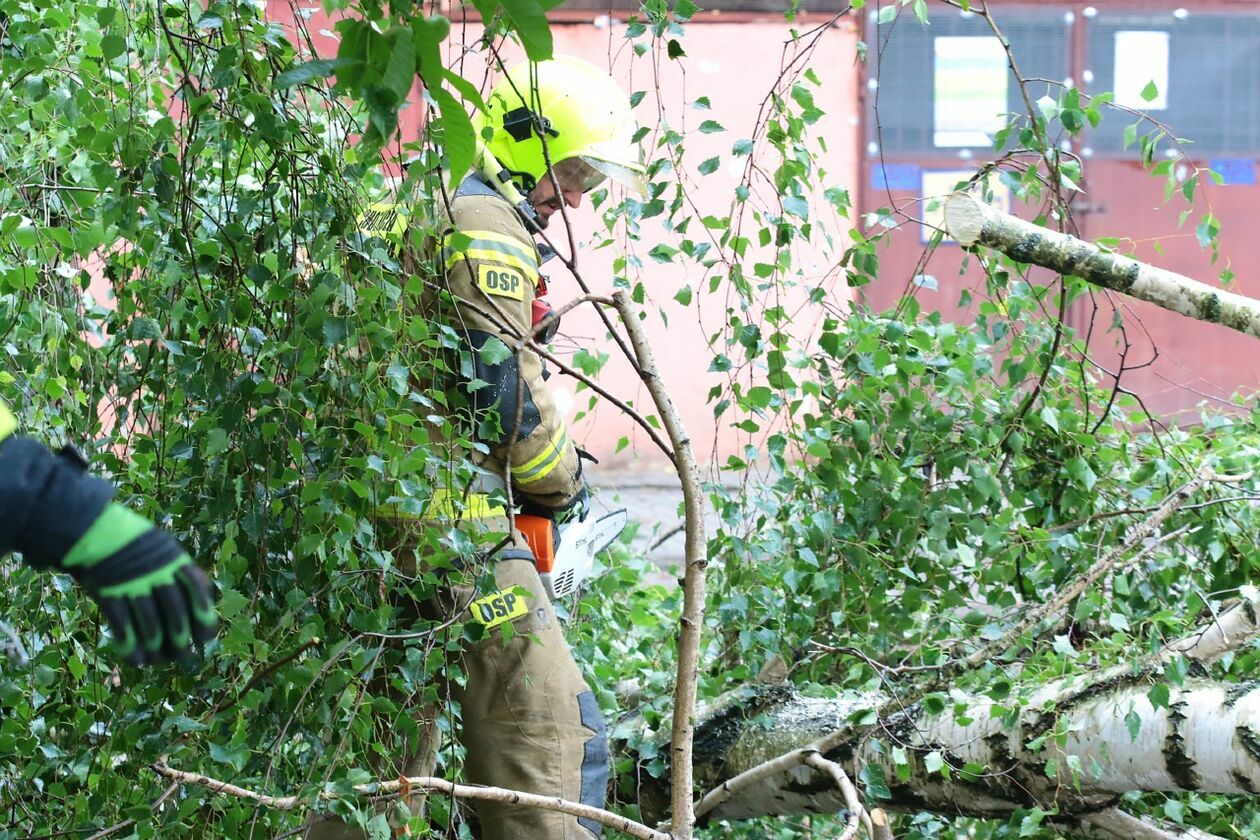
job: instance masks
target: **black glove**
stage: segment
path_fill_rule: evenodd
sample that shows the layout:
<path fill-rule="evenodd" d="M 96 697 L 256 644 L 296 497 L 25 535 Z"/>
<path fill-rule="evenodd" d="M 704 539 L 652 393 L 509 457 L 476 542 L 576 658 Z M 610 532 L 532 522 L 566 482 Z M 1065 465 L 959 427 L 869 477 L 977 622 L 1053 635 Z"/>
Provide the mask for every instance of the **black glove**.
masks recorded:
<path fill-rule="evenodd" d="M 190 655 L 194 646 L 214 638 L 216 623 L 212 585 L 175 539 L 141 516 L 112 501 L 113 489 L 107 482 L 87 474 L 84 463 L 68 449 L 55 456 L 34 441 L 14 436 L 0 442 L 0 511 L 0 554 L 18 550 L 33 568 L 58 570 L 72 575 L 98 603 L 109 624 L 119 657 L 135 665 L 164 663 Z"/>
<path fill-rule="evenodd" d="M 588 491 L 584 486 L 568 503 L 558 508 L 551 508 L 529 499 L 521 503 L 521 513 L 550 519 L 557 524 L 565 524 L 572 521 L 584 521 L 590 510 L 590 496 Z"/>

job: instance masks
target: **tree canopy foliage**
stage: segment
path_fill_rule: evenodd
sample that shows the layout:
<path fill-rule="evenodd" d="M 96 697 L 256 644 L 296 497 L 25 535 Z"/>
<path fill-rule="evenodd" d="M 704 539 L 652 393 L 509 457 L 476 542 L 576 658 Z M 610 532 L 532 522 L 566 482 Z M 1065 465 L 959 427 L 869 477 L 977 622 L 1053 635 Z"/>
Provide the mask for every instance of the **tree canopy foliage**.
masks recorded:
<path fill-rule="evenodd" d="M 69 586 L 6 563 L 4 613 L 34 654 L 28 668 L 0 671 L 0 836 L 277 836 L 311 816 L 169 783 L 146 769 L 157 760 L 257 790 L 294 795 L 388 834 L 383 819 L 350 788 L 376 778 L 374 760 L 420 732 L 407 713 L 439 698 L 437 673 L 470 628 L 402 625 L 390 594 L 432 592 L 434 574 L 406 577 L 376 539 L 369 513 L 381 501 L 420 508 L 433 493 L 422 477 L 435 423 L 449 437 L 469 434 L 446 419 L 440 351 L 459 352 L 454 332 L 411 315 L 425 281 L 353 232 L 362 210 L 388 186 L 376 164 L 399 149 L 398 116 L 419 74 L 431 116 L 427 136 L 407 152 L 456 174 L 471 165 L 476 85 L 447 67 L 442 46 L 462 35 L 417 3 L 325 2 L 340 12 L 338 56 L 316 56 L 307 33 L 270 22 L 259 4 L 0 0 L 0 390 L 37 438 L 82 443 L 130 502 L 173 530 L 218 580 L 224 631 L 195 668 L 114 675 L 95 609 Z M 817 28 L 792 25 L 784 24 L 795 59 L 772 81 L 753 136 L 733 139 L 729 157 L 745 167 L 728 209 L 697 207 L 695 184 L 720 164 L 688 154 L 688 136 L 666 122 L 645 133 L 654 185 L 647 201 L 597 194 L 610 239 L 627 248 L 609 285 L 626 288 L 647 317 L 688 318 L 698 297 L 722 295 L 729 305 L 703 366 L 729 375 L 710 395 L 716 419 L 746 433 L 748 450 L 719 466 L 708 489 L 719 523 L 708 545 L 711 578 L 700 678 L 702 700 L 757 679 L 770 663 L 803 695 L 852 698 L 879 692 L 962 718 L 973 695 L 1012 715 L 1046 682 L 1142 658 L 1191 631 L 1256 579 L 1257 480 L 1204 487 L 1163 525 L 1160 540 L 1127 557 L 1048 625 L 1030 628 L 979 668 L 950 667 L 981 643 L 1001 638 L 1206 467 L 1222 475 L 1249 473 L 1260 445 L 1260 418 L 1244 407 L 1189 428 L 1167 427 L 1093 367 L 1084 339 L 1062 323 L 1065 304 L 1092 292 L 1077 278 L 1040 275 L 1003 257 L 976 256 L 985 283 L 972 300 L 973 323 L 950 323 L 908 298 L 893 312 L 872 312 L 848 301 L 847 289 L 880 282 L 879 249 L 896 225 L 891 209 L 858 224 L 845 185 L 819 170 Z M 650 561 L 620 546 L 610 569 L 570 611 L 570 637 L 620 741 L 615 807 L 635 817 L 644 778 L 665 776 L 680 592 L 649 582 Z M 1081 171 L 1056 142 L 1105 116 L 1105 100 L 1071 92 L 1011 118 L 989 165 L 1044 224 L 1062 223 Z M 1260 834 L 1260 814 L 1250 797 L 1126 793 L 1124 809 L 1233 837 Z M 975 821 L 924 811 L 899 817 L 897 837 L 1052 837 L 1056 803 L 1048 800 L 1003 820 Z M 534 59 L 551 53 L 546 2 L 478 0 L 489 36 L 462 46 L 483 56 L 499 38 L 516 37 Z M 650 0 L 624 33 L 638 61 L 684 60 L 690 3 Z M 942 777 L 1001 772 L 912 749 L 875 729 L 872 738 L 892 756 L 892 777 L 870 765 L 857 782 L 873 806 L 918 762 Z M 843 822 L 769 815 L 763 823 L 711 826 L 701 836 L 799 837 Z M 654 302 L 640 279 L 652 262 L 686 265 L 693 282 Z M 1256 673 L 1260 650 L 1252 643 L 1210 666 L 1213 678 L 1241 683 Z M 1158 709 L 1192 669 L 1176 656 L 1149 678 L 1149 699 Z M 432 821 L 459 837 L 470 831 L 449 801 L 434 797 Z M 418 203 L 438 201 L 445 180 L 411 174 Z M 822 281 L 804 266 L 804 252 L 828 254 L 834 267 Z M 1136 139 L 1148 167 L 1165 136 L 1155 129 Z M 428 550 L 449 555 L 462 549 L 454 535 L 431 534 Z M 459 749 L 444 749 L 442 774 L 458 775 Z M 577 366 L 598 379 L 598 347 Z M 1051 727 L 1037 751 L 1067 734 Z M 853 722 L 878 724 L 868 707 Z"/>

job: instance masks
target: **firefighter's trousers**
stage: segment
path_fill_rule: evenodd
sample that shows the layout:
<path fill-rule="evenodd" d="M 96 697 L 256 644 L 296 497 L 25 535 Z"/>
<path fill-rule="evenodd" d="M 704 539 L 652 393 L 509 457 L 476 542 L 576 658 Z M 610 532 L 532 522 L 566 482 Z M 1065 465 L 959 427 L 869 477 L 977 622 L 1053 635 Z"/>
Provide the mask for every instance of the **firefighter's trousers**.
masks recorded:
<path fill-rule="evenodd" d="M 567 799 L 598 807 L 604 806 L 608 778 L 609 754 L 604 722 L 594 696 L 583 679 L 528 551 L 509 547 L 494 564 L 495 587 L 450 586 L 422 610 L 449 617 L 458 611 L 457 624 L 468 619 L 473 609 L 492 621 L 510 614 L 514 634 L 505 641 L 501 630 L 493 626 L 483 640 L 462 649 L 463 686 L 450 681 L 449 693 L 461 708 L 461 740 L 466 752 L 464 781 Z M 552 811 L 486 802 L 476 802 L 483 840 L 589 840 L 600 835 L 599 824 Z M 418 755 L 400 755 L 395 766 L 380 768 L 383 778 L 429 775 L 434 771 L 436 738 L 422 738 Z M 311 826 L 307 838 L 346 840 L 364 838 L 363 832 L 331 819 Z M 413 796 L 408 804 L 415 815 L 424 809 L 424 796 Z M 435 710 L 429 709 L 420 726 L 432 728 Z M 520 591 L 530 593 L 523 605 L 518 600 Z"/>

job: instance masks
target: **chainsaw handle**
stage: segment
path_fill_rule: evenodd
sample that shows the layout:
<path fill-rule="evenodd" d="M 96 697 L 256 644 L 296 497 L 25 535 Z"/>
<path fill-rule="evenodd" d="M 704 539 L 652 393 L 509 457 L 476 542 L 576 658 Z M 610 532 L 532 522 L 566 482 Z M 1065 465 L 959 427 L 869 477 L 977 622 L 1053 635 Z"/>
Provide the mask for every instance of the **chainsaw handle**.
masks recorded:
<path fill-rule="evenodd" d="M 515 526 L 525 539 L 534 556 L 536 567 L 540 573 L 550 573 L 554 567 L 555 556 L 558 534 L 557 526 L 551 518 L 530 514 L 518 514 L 515 518 Z"/>

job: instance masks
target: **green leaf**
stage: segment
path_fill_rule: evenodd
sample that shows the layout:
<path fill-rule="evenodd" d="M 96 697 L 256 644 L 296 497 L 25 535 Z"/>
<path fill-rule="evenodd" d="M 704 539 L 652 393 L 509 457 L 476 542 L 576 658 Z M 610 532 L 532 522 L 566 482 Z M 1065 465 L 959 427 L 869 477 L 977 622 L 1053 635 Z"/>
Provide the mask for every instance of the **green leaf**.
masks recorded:
<path fill-rule="evenodd" d="M 1140 95 L 1143 100 L 1147 102 L 1151 102 L 1159 96 L 1158 89 L 1153 80 L 1148 82 L 1146 86 L 1141 90 Z"/>
<path fill-rule="evenodd" d="M 1022 819 L 1020 824 L 1019 837 L 1025 837 L 1034 836 L 1040 832 L 1042 823 L 1047 813 L 1038 807 L 1033 807 Z"/>
<path fill-rule="evenodd" d="M 941 753 L 937 750 L 933 750 L 924 756 L 924 764 L 925 770 L 929 773 L 940 773 L 945 767 L 945 762 Z"/>
<path fill-rule="evenodd" d="M 544 8 L 537 0 L 501 0 L 502 6 L 520 37 L 528 58 L 533 61 L 544 61 L 553 57 L 553 38 Z"/>
<path fill-rule="evenodd" d="M 395 94 L 396 102 L 400 104 L 406 99 L 416 79 L 416 51 L 411 30 L 398 26 L 390 29 L 386 34 L 392 50 L 381 78 L 382 84 Z"/>
<path fill-rule="evenodd" d="M 732 148 L 732 153 L 737 156 L 746 156 L 751 154 L 753 149 L 753 142 L 747 138 L 736 141 Z"/>
<path fill-rule="evenodd" d="M 720 162 L 720 158 L 716 156 L 702 161 L 698 168 L 698 170 L 701 175 L 708 175 L 714 172 L 718 169 Z"/>
<path fill-rule="evenodd" d="M 877 17 L 877 25 L 885 25 L 890 23 L 896 19 L 899 9 L 898 5 L 894 3 L 888 3 L 881 8 Z"/>
<path fill-rule="evenodd" d="M 485 364 L 493 366 L 500 364 L 508 359 L 512 354 L 510 348 L 501 340 L 492 336 L 488 338 L 477 351 L 478 356 Z"/>
<path fill-rule="evenodd" d="M 458 74 L 450 70 L 443 70 L 445 79 L 465 101 L 475 106 L 479 111 L 484 112 L 487 106 L 477 87 Z"/>
<path fill-rule="evenodd" d="M 227 433 L 224 429 L 217 428 L 209 430 L 206 436 L 203 450 L 205 458 L 213 458 L 223 453 L 228 447 L 229 441 Z"/>
<path fill-rule="evenodd" d="M 1164 683 L 1155 683 L 1148 692 L 1147 696 L 1155 709 L 1165 708 L 1169 708 L 1170 700 L 1170 691 L 1168 685 Z"/>
<path fill-rule="evenodd" d="M 1085 490 L 1089 491 L 1093 489 L 1097 481 L 1097 476 L 1086 460 L 1078 456 L 1070 459 L 1065 465 L 1069 476 L 1084 486 Z"/>
<path fill-rule="evenodd" d="M 212 741 L 209 746 L 210 759 L 215 762 L 228 765 L 239 773 L 244 767 L 248 755 L 246 750 L 239 748 L 232 748 Z"/>
<path fill-rule="evenodd" d="M 809 204 L 806 198 L 798 196 L 785 196 L 782 200 L 784 210 L 789 213 L 803 219 L 808 220 L 809 216 Z"/>
<path fill-rule="evenodd" d="M 872 763 L 867 763 L 860 772 L 859 777 L 865 786 L 867 794 L 877 799 L 892 799 L 892 794 L 888 787 L 881 767 Z"/>
<path fill-rule="evenodd" d="M 713 120 L 704 120 L 699 127 L 699 131 L 703 134 L 710 134 L 725 131 L 724 127 L 719 123 Z"/>
<path fill-rule="evenodd" d="M 1132 708 L 1125 716 L 1125 722 L 1127 730 L 1132 742 L 1136 742 L 1141 729 L 1141 718 Z"/>
<path fill-rule="evenodd" d="M 675 39 L 670 39 L 667 44 L 667 54 L 669 59 L 677 59 L 685 56 L 686 54 L 679 41 Z"/>
<path fill-rule="evenodd" d="M 229 620 L 240 614 L 249 603 L 247 598 L 235 589 L 228 588 L 221 591 L 218 603 L 218 611 L 223 620 Z"/>
<path fill-rule="evenodd" d="M 450 172 L 450 185 L 453 190 L 471 167 L 476 155 L 476 136 L 474 127 L 467 113 L 451 93 L 440 87 L 432 90 L 432 94 L 438 103 L 441 114 L 441 134 Z"/>
<path fill-rule="evenodd" d="M 275 87 L 281 89 L 307 83 L 316 79 L 325 78 L 333 73 L 341 62 L 341 59 L 317 59 L 292 66 L 279 74 L 276 78 L 274 83 Z"/>
<path fill-rule="evenodd" d="M 425 82 L 426 87 L 439 87 L 444 77 L 449 81 L 451 76 L 459 77 L 445 67 L 440 48 L 450 31 L 450 21 L 441 15 L 434 15 L 427 18 L 417 16 L 411 23 L 418 70 Z M 452 86 L 463 93 L 463 89 L 458 82 L 452 82 Z M 484 111 L 484 101 L 479 106 Z M 464 94 L 466 101 L 468 96 Z"/>
<path fill-rule="evenodd" d="M 111 61 L 126 52 L 127 48 L 126 42 L 124 38 L 118 35 L 112 34 L 108 34 L 101 38 L 100 47 L 103 60 L 107 62 Z"/>
<path fill-rule="evenodd" d="M 1215 242 L 1219 231 L 1219 224 L 1211 214 L 1206 214 L 1196 228 L 1196 238 L 1201 248 L 1207 248 Z"/>
<path fill-rule="evenodd" d="M 763 409 L 769 406 L 773 393 L 770 388 L 762 386 L 757 386 L 749 389 L 746 396 L 749 404 L 754 408 Z"/>

